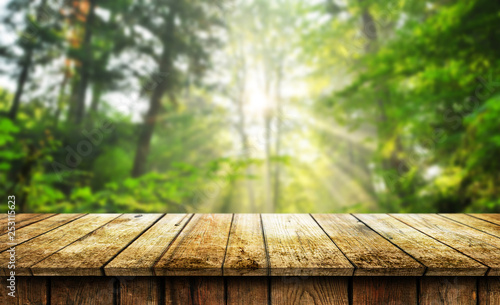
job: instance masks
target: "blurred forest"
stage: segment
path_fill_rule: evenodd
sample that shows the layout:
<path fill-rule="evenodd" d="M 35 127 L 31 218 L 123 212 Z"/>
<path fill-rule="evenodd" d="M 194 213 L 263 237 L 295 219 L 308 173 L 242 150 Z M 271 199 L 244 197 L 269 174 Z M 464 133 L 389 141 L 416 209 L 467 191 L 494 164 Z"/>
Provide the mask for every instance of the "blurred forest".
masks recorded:
<path fill-rule="evenodd" d="M 404 212 L 500 212 L 500 2 L 488 0 L 143 0 L 10 0 L 0 3 L 0 198 L 15 194 L 18 212 Z"/>

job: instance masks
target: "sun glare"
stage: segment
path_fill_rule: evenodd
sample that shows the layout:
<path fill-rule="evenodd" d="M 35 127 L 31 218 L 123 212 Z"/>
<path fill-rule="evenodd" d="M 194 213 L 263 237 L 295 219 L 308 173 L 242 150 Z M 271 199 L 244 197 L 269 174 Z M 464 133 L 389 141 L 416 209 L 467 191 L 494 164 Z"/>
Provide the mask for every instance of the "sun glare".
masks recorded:
<path fill-rule="evenodd" d="M 269 98 L 266 94 L 265 90 L 257 81 L 254 77 L 250 77 L 247 82 L 247 88 L 245 98 L 246 98 L 245 109 L 246 113 L 252 116 L 263 116 L 267 110 L 271 108 L 271 102 Z"/>

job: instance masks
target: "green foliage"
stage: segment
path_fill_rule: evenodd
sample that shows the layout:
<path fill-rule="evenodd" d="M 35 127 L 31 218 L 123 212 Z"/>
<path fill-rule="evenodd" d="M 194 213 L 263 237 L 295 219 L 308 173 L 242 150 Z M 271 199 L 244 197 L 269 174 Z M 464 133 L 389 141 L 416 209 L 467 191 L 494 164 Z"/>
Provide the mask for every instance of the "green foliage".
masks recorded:
<path fill-rule="evenodd" d="M 15 147 L 16 134 L 19 133 L 19 128 L 10 120 L 6 118 L 0 117 L 0 171 L 8 171 L 11 167 L 11 162 L 18 159 L 22 158 L 24 156 L 19 149 L 13 149 L 13 145 Z M 6 181 L 2 180 L 2 185 L 5 185 Z M 10 150 L 8 147 L 12 147 Z"/>
<path fill-rule="evenodd" d="M 437 211 L 459 212 L 464 210 L 498 211 L 498 163 L 494 156 L 498 153 L 497 136 L 500 121 L 496 111 L 499 103 L 497 98 L 487 98 L 498 91 L 497 77 L 500 73 L 500 62 L 495 51 L 500 45 L 495 38 L 500 32 L 494 24 L 499 21 L 500 6 L 490 1 L 479 0 L 475 1 L 458 1 L 447 3 L 429 2 L 427 10 L 409 11 L 411 17 L 395 29 L 392 38 L 379 38 L 376 51 L 358 53 L 349 71 L 353 81 L 320 101 L 318 109 L 330 109 L 339 122 L 355 128 L 368 124 L 376 127 L 379 145 L 373 157 L 376 166 L 375 173 L 383 180 L 384 191 L 378 194 L 381 210 L 408 212 Z M 376 17 L 377 8 L 375 4 L 366 7 Z M 429 169 L 440 172 L 437 176 L 429 177 Z"/>
<path fill-rule="evenodd" d="M 500 59 L 497 54 L 500 47 L 500 3 L 488 0 L 440 0 L 346 1 L 256 0 L 222 4 L 218 1 L 150 1 L 136 0 L 98 1 L 94 22 L 69 2 L 9 0 L 1 27 L 19 36 L 0 40 L 1 76 L 12 80 L 15 90 L 0 89 L 0 198 L 14 193 L 23 212 L 201 212 L 265 211 L 271 200 L 277 212 L 500 212 Z M 138 151 L 146 151 L 145 174 L 134 179 L 131 174 Z M 123 104 L 116 95 L 125 95 L 135 103 L 129 112 L 118 110 Z M 149 142 L 136 145 L 144 137 L 147 126 L 154 128 Z M 14 96 L 19 97 L 19 111 L 12 116 Z M 156 113 L 142 120 L 150 102 Z M 113 130 L 102 131 L 102 122 L 110 122 Z M 98 140 L 87 137 L 90 131 L 99 133 Z M 282 118 L 282 112 L 291 109 L 291 117 Z"/>

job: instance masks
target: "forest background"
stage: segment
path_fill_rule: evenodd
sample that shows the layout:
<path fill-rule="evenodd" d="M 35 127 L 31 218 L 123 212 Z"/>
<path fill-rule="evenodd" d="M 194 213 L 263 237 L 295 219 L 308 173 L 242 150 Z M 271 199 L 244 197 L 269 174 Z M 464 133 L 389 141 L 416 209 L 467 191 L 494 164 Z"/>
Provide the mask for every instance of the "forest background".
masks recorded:
<path fill-rule="evenodd" d="M 17 212 L 455 212 L 500 212 L 500 2 L 488 0 L 386 0 L 58 0 L 9 0 L 0 4 L 0 198 L 16 195 Z"/>

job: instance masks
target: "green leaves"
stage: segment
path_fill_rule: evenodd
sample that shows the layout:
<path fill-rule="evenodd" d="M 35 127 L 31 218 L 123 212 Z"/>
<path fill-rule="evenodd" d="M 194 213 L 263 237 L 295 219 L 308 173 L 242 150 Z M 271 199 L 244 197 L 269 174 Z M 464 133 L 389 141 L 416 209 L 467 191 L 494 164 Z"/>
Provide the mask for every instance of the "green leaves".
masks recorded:
<path fill-rule="evenodd" d="M 11 167 L 11 162 L 18 159 L 23 158 L 24 154 L 20 149 L 19 145 L 16 144 L 16 136 L 19 132 L 20 128 L 15 125 L 12 121 L 4 117 L 0 117 L 0 171 L 7 172 Z"/>
<path fill-rule="evenodd" d="M 424 4 L 407 0 L 403 9 L 405 17 L 399 11 L 399 24 L 393 28 L 388 22 L 388 31 L 382 32 L 382 26 L 376 22 L 379 33 L 377 52 L 358 52 L 359 58 L 349 64 L 352 80 L 319 101 L 325 107 L 331 107 L 331 113 L 343 124 L 357 128 L 367 123 L 377 129 L 378 149 L 372 157 L 379 176 L 389 172 L 397 178 L 390 182 L 393 187 L 389 192 L 389 198 L 379 192 L 379 200 L 401 201 L 400 205 L 409 211 L 417 208 L 423 199 L 432 202 L 437 209 L 449 209 L 450 205 L 441 203 L 460 199 L 461 202 L 485 201 L 490 208 L 493 192 L 500 193 L 498 158 L 500 119 L 498 97 L 491 97 L 499 88 L 493 87 L 495 83 L 489 75 L 500 75 L 500 65 L 494 51 L 500 48 L 500 42 L 493 38 L 500 34 L 498 27 L 500 5 L 485 0 L 444 3 L 433 1 Z M 352 30 L 361 28 L 360 22 L 339 21 L 335 18 L 330 24 L 335 25 L 332 29 L 316 27 L 316 36 L 324 35 L 324 40 L 343 41 L 352 34 Z M 336 53 L 310 53 L 322 59 L 320 70 L 340 57 Z M 440 176 L 425 180 L 426 170 L 433 167 L 441 168 Z M 374 3 L 364 7 L 376 20 L 380 8 Z M 465 203 L 457 205 L 457 211 L 466 207 Z"/>

